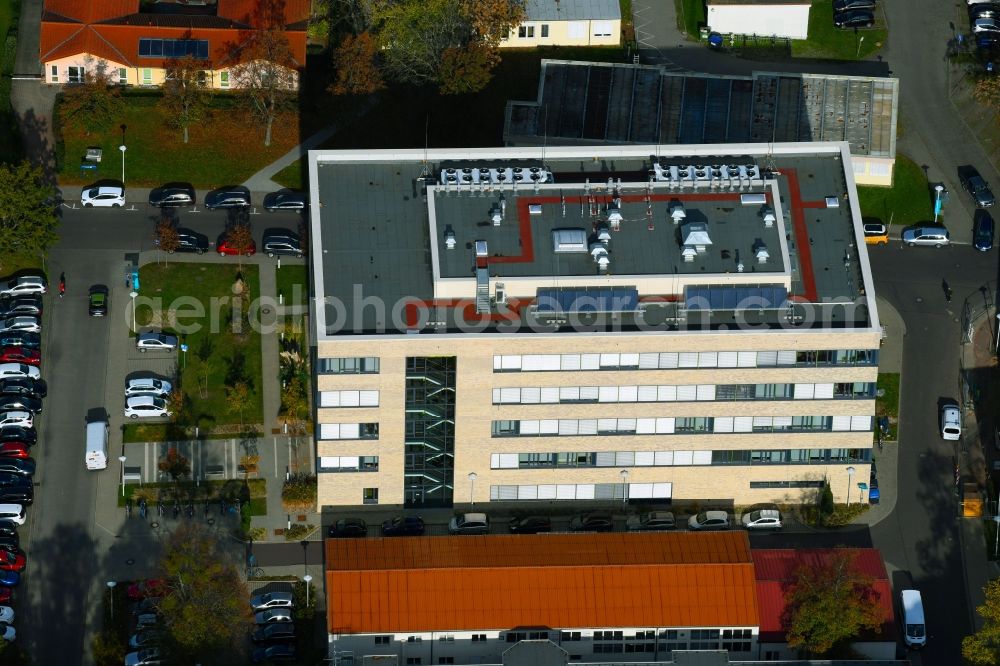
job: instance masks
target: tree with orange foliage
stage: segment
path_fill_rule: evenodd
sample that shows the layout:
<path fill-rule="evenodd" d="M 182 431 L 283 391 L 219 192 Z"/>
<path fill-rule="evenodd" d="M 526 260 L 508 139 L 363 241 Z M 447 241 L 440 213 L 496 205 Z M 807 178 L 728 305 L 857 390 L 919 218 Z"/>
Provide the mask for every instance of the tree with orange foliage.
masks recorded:
<path fill-rule="evenodd" d="M 443 52 L 439 69 L 439 89 L 442 94 L 458 94 L 478 92 L 488 84 L 492 77 L 492 70 L 499 61 L 497 50 L 481 43 L 471 43 L 463 48 L 450 48 Z"/>
<path fill-rule="evenodd" d="M 347 34 L 334 52 L 334 63 L 337 69 L 336 80 L 328 90 L 335 95 L 361 95 L 373 93 L 384 88 L 385 84 L 377 65 L 378 45 L 369 32 L 365 31 L 358 35 Z"/>

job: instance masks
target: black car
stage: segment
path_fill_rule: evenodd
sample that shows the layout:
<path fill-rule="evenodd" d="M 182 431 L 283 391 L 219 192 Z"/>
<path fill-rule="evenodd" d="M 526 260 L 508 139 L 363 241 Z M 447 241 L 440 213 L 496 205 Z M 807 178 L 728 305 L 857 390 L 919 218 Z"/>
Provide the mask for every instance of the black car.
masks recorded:
<path fill-rule="evenodd" d="M 289 210 L 302 211 L 308 206 L 307 195 L 306 193 L 288 189 L 278 191 L 267 194 L 264 199 L 264 207 L 267 211 L 272 212 L 280 210 Z"/>
<path fill-rule="evenodd" d="M 0 486 L 0 503 L 13 503 L 27 506 L 33 504 L 33 485 L 28 477 L 22 477 L 27 481 L 17 485 L 12 485 Z M 16 544 L 14 539 L 6 538 L 5 540 L 0 538 L 0 542 L 4 541 Z"/>
<path fill-rule="evenodd" d="M 109 310 L 109 290 L 107 286 L 99 284 L 90 287 L 88 294 L 88 311 L 90 316 L 95 317 L 103 317 L 107 315 Z"/>
<path fill-rule="evenodd" d="M 248 189 L 244 186 L 230 185 L 212 191 L 206 195 L 204 202 L 205 207 L 210 210 L 221 209 L 244 208 L 251 206 L 251 195 Z"/>
<path fill-rule="evenodd" d="M 867 10 L 874 11 L 876 7 L 876 0 L 834 0 L 833 5 L 834 14 L 852 10 Z"/>
<path fill-rule="evenodd" d="M 43 406 L 42 400 L 34 397 L 21 395 L 10 395 L 0 394 L 0 411 L 28 411 L 35 414 L 41 413 Z"/>
<path fill-rule="evenodd" d="M 177 246 L 175 251 L 180 252 L 190 252 L 202 254 L 208 250 L 209 246 L 209 241 L 207 236 L 186 228 L 181 227 L 176 229 L 177 235 Z"/>
<path fill-rule="evenodd" d="M 513 518 L 508 525 L 509 532 L 513 534 L 534 534 L 550 532 L 552 528 L 551 521 L 548 517 L 542 516 L 527 516 L 519 518 Z"/>
<path fill-rule="evenodd" d="M 1000 16 L 1000 4 L 996 3 L 978 3 L 969 6 L 968 10 L 971 23 L 973 21 L 977 18 L 990 17 L 995 17 Z"/>
<path fill-rule="evenodd" d="M 851 10 L 835 14 L 833 20 L 835 26 L 839 28 L 856 28 L 860 27 L 869 28 L 873 27 L 875 23 L 875 16 L 873 12 L 869 10 Z"/>
<path fill-rule="evenodd" d="M 425 524 L 421 517 L 417 516 L 403 516 L 382 522 L 382 536 L 420 536 L 424 534 L 425 530 Z"/>
<path fill-rule="evenodd" d="M 995 203 L 995 197 L 988 184 L 975 168 L 970 166 L 964 166 L 959 168 L 959 175 L 963 186 L 973 199 L 976 205 L 985 208 L 992 207 Z"/>
<path fill-rule="evenodd" d="M 25 477 L 30 477 L 35 473 L 36 465 L 35 460 L 31 458 L 23 458 L 25 459 L 4 457 L 0 459 L 0 486 L 5 486 L 17 485 L 14 476 Z"/>
<path fill-rule="evenodd" d="M 0 316 L 5 318 L 11 316 L 23 315 L 38 316 L 42 315 L 43 305 L 42 300 L 40 296 L 28 295 L 20 296 L 0 298 Z"/>
<path fill-rule="evenodd" d="M 341 538 L 364 537 L 367 535 L 367 526 L 364 520 L 356 518 L 344 518 L 331 525 L 328 530 L 328 536 L 331 538 Z"/>
<path fill-rule="evenodd" d="M 978 250 L 985 252 L 991 250 L 994 242 L 995 228 L 994 222 L 990 214 L 985 209 L 977 208 L 974 213 L 973 226 L 973 235 L 974 247 Z"/>
<path fill-rule="evenodd" d="M 277 622 L 265 625 L 258 628 L 252 633 L 251 640 L 255 643 L 274 643 L 292 641 L 295 639 L 295 627 L 294 623 L 282 622 Z"/>
<path fill-rule="evenodd" d="M 570 531 L 579 532 L 612 532 L 614 525 L 611 514 L 595 513 L 579 515 L 573 518 L 569 525 Z"/>
<path fill-rule="evenodd" d="M 4 550 L 15 553 L 20 551 L 19 539 L 16 535 L 12 537 L 0 536 L 0 550 Z"/>
<path fill-rule="evenodd" d="M 0 520 L 0 538 L 4 538 L 11 539 L 17 542 L 19 541 L 18 526 L 15 522 L 7 520 Z"/>
<path fill-rule="evenodd" d="M 163 186 L 150 190 L 149 199 L 149 204 L 158 207 L 172 207 L 194 205 L 196 202 L 196 195 L 194 187 L 190 183 L 178 182 L 164 184 Z"/>
<path fill-rule="evenodd" d="M 278 255 L 286 255 L 300 257 L 304 256 L 301 247 L 301 241 L 298 234 L 286 229 L 278 228 L 269 228 L 264 231 L 262 242 L 263 251 L 270 257 Z"/>
<path fill-rule="evenodd" d="M 297 660 L 295 646 L 292 644 L 277 644 L 264 647 L 256 648 L 252 654 L 252 659 L 253 663 L 284 661 L 293 661 Z"/>
<path fill-rule="evenodd" d="M 34 427 L 16 426 L 7 426 L 5 427 L 0 427 L 0 442 L 16 441 L 26 443 L 24 444 L 33 445 L 37 443 L 37 431 Z"/>
<path fill-rule="evenodd" d="M 40 334 L 31 332 L 19 331 L 7 331 L 0 334 L 0 347 L 6 347 L 10 346 L 23 347 L 34 349 L 40 349 Z"/>

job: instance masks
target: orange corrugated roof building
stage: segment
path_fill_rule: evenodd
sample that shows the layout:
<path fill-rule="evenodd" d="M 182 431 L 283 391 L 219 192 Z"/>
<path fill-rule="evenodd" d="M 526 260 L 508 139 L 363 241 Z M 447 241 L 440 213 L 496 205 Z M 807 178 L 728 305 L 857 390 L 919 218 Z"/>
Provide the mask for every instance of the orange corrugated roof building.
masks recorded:
<path fill-rule="evenodd" d="M 329 633 L 342 634 L 508 629 L 521 626 L 558 627 L 755 627 L 759 624 L 754 572 L 746 533 L 738 532 L 696 533 L 507 535 L 326 540 L 326 581 Z"/>

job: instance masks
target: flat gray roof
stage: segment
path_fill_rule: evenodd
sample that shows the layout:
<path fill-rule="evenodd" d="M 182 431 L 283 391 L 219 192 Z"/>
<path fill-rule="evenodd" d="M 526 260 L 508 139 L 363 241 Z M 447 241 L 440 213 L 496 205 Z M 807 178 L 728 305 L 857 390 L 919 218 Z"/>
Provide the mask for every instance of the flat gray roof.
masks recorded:
<path fill-rule="evenodd" d="M 890 78 L 756 72 L 750 77 L 674 73 L 657 66 L 543 60 L 537 100 L 508 102 L 503 139 L 507 145 L 574 144 L 593 142 L 682 144 L 772 142 L 848 141 L 853 155 L 894 158 L 899 80 Z"/>
<path fill-rule="evenodd" d="M 615 327 L 721 327 L 740 319 L 780 326 L 802 304 L 837 300 L 862 303 L 860 308 L 833 311 L 827 325 L 854 327 L 869 326 L 867 259 L 854 220 L 842 156 L 828 148 L 825 154 L 809 153 L 809 146 L 787 147 L 769 155 L 756 146 L 746 154 L 723 153 L 688 156 L 660 148 L 648 146 L 650 157 L 595 147 L 584 157 L 573 149 L 554 149 L 532 160 L 516 149 L 476 149 L 461 156 L 419 158 L 419 151 L 400 157 L 390 151 L 311 151 L 310 165 L 313 199 L 311 240 L 316 294 L 327 302 L 324 317 L 327 335 L 417 332 L 465 332 L 470 321 L 491 332 L 510 319 L 537 331 L 559 329 L 559 308 L 543 307 L 544 296 L 567 305 L 585 325 L 598 326 L 610 316 L 605 291 L 632 305 L 613 315 Z M 538 185 L 454 185 L 446 182 L 446 169 L 542 164 L 555 180 Z M 724 165 L 756 163 L 762 178 L 754 185 L 729 181 L 718 185 L 666 182 L 656 177 L 673 165 Z M 691 222 L 704 224 L 710 242 L 690 261 L 685 261 L 683 232 Z M 553 230 L 577 229 L 587 245 L 583 252 L 554 253 Z M 608 227 L 608 269 L 602 271 L 591 254 L 617 205 L 621 218 L 617 231 Z M 753 193 L 766 197 L 778 217 L 773 227 L 764 224 L 760 202 L 744 206 L 740 196 Z M 598 305 L 577 311 L 574 293 L 589 289 Z M 764 305 L 732 310 L 726 304 L 749 295 Z M 687 216 L 675 225 L 670 210 L 681 203 Z M 765 263 L 758 262 L 755 252 L 763 246 L 769 255 Z M 511 298 L 501 300 L 497 285 L 504 285 Z M 484 251 L 477 257 L 478 241 L 485 241 Z M 704 317 L 705 302 L 716 312 Z M 503 210 L 496 226 L 492 212 Z"/>
<path fill-rule="evenodd" d="M 610 20 L 616 20 L 621 18 L 619 0 L 525 0 L 526 21 Z"/>

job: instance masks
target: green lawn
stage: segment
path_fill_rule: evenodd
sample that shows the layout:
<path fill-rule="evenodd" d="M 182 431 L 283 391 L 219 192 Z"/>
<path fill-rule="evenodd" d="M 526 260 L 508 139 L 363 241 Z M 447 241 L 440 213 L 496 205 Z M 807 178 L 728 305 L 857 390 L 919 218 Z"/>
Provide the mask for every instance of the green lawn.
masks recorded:
<path fill-rule="evenodd" d="M 677 19 L 677 28 L 693 39 L 700 39 L 699 28 L 706 24 L 705 4 L 703 0 L 674 0 Z"/>
<path fill-rule="evenodd" d="M 308 189 L 305 179 L 306 173 L 305 173 L 307 162 L 304 160 L 300 160 L 293 163 L 273 176 L 271 179 L 284 187 L 295 189 L 304 190 Z"/>
<path fill-rule="evenodd" d="M 160 299 L 157 313 L 150 307 L 137 307 L 137 319 L 140 326 L 153 325 L 167 331 L 179 333 L 182 343 L 189 345 L 186 353 L 178 353 L 179 386 L 191 400 L 190 418 L 179 426 L 198 426 L 202 435 L 226 433 L 233 435 L 240 433 L 241 415 L 227 403 L 228 387 L 241 381 L 247 384 L 250 392 L 241 416 L 244 427 L 257 426 L 262 422 L 261 354 L 260 333 L 243 320 L 243 333 L 234 333 L 231 318 L 235 299 L 231 289 L 241 269 L 235 261 L 231 264 L 190 264 L 184 263 L 148 264 L 139 269 L 143 297 Z M 126 430 L 126 441 L 160 441 L 186 436 L 177 426 L 148 424 L 130 425 Z M 259 294 L 259 279 L 257 266 L 244 266 L 242 271 L 251 303 Z"/>
<path fill-rule="evenodd" d="M 876 416 L 889 416 L 889 434 L 886 440 L 893 441 L 897 439 L 899 394 L 900 377 L 899 373 L 879 373 L 877 381 L 877 388 L 885 393 L 876 399 Z"/>
<path fill-rule="evenodd" d="M 284 305 L 305 305 L 308 290 L 307 267 L 303 265 L 284 265 L 276 271 L 277 292 L 284 295 Z"/>
<path fill-rule="evenodd" d="M 813 0 L 809 14 L 808 39 L 792 41 L 792 53 L 793 57 L 850 60 L 865 58 L 877 52 L 885 43 L 888 33 L 885 25 L 884 14 L 880 9 L 875 11 L 876 25 L 874 29 L 837 29 L 833 23 L 833 0 Z"/>
<path fill-rule="evenodd" d="M 223 94 L 215 95 L 210 117 L 190 130 L 190 143 L 182 144 L 180 131 L 169 126 L 167 113 L 157 105 L 161 98 L 158 93 L 135 92 L 126 94 L 125 114 L 103 133 L 88 135 L 82 125 L 62 119 L 56 124 L 60 154 L 59 181 L 65 183 L 88 183 L 101 178 L 121 178 L 122 162 L 119 148 L 122 138 L 120 124 L 126 124 L 125 177 L 129 186 L 155 186 L 171 180 L 187 180 L 202 189 L 242 182 L 258 170 L 284 154 L 299 142 L 297 113 L 292 112 L 275 122 L 271 147 L 263 146 L 263 133 L 259 126 L 249 122 L 233 97 Z M 79 172 L 82 157 L 90 145 L 103 148 L 104 158 L 97 171 Z"/>
<path fill-rule="evenodd" d="M 933 219 L 933 198 L 924 172 L 920 166 L 904 155 L 897 153 L 894 171 L 894 180 L 892 188 L 868 186 L 857 187 L 862 215 L 866 218 L 876 218 L 885 223 L 903 226 Z"/>

